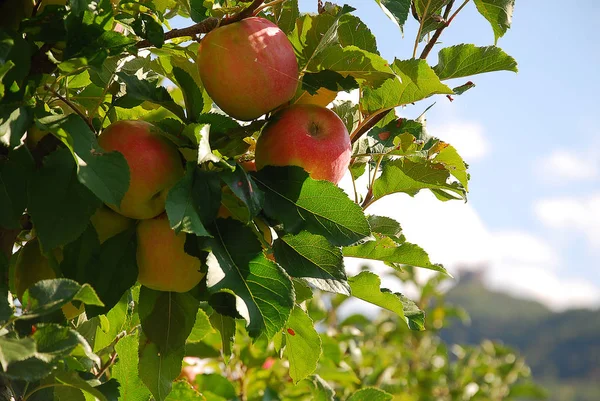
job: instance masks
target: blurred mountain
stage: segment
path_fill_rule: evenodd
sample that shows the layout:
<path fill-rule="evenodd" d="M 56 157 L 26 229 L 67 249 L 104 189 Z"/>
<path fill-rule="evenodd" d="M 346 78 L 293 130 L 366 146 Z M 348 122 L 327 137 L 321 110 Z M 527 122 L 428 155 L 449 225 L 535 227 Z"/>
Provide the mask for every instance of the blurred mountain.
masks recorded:
<path fill-rule="evenodd" d="M 600 310 L 573 309 L 555 313 L 536 301 L 517 298 L 507 294 L 490 290 L 484 285 L 483 272 L 465 272 L 460 275 L 458 284 L 448 291 L 446 298 L 447 302 L 464 308 L 470 316 L 471 323 L 455 322 L 441 333 L 443 339 L 450 343 L 460 343 L 477 344 L 485 338 L 500 341 L 518 350 L 525 356 L 527 363 L 531 366 L 534 378 L 550 387 L 551 400 L 570 401 L 600 401 Z"/>

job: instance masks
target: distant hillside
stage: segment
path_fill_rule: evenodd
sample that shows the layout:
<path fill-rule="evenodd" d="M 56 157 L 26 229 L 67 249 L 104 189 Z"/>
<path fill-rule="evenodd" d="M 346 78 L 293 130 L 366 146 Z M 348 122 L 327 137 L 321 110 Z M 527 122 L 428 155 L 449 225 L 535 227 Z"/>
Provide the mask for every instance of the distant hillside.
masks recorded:
<path fill-rule="evenodd" d="M 535 378 L 548 383 L 571 384 L 575 383 L 586 384 L 586 392 L 596 393 L 592 398 L 577 395 L 577 391 L 569 396 L 560 397 L 556 395 L 551 399 L 562 400 L 600 400 L 600 310 L 570 310 L 559 313 L 552 312 L 540 303 L 528 300 L 518 299 L 506 294 L 489 290 L 482 284 L 479 275 L 468 275 L 462 277 L 458 284 L 447 293 L 447 302 L 460 306 L 467 310 L 471 318 L 471 324 L 466 326 L 459 322 L 455 322 L 441 333 L 443 339 L 452 343 L 466 343 L 475 344 L 486 338 L 498 340 L 519 350 L 525 357 L 532 370 Z"/>

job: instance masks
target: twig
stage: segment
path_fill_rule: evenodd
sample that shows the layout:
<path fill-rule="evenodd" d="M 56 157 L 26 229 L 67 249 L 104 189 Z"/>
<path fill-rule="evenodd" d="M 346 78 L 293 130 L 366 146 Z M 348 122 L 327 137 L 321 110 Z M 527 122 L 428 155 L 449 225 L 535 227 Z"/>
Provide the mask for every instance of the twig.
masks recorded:
<path fill-rule="evenodd" d="M 164 37 L 165 41 L 170 39 L 189 36 L 190 37 L 194 37 L 199 34 L 207 33 L 219 26 L 223 26 L 240 21 L 245 18 L 253 16 L 255 10 L 261 6 L 264 0 L 254 0 L 251 5 L 239 13 L 220 20 L 218 18 L 210 17 L 200 22 L 189 27 L 178 29 L 174 29 L 165 33 Z M 148 40 L 144 40 L 137 43 L 135 47 L 140 48 L 151 47 L 152 45 Z"/>
<path fill-rule="evenodd" d="M 258 15 L 261 11 L 265 9 L 284 2 L 288 0 L 275 0 L 268 3 L 266 3 L 257 8 L 256 9 L 253 13 L 254 16 Z"/>
<path fill-rule="evenodd" d="M 373 188 L 377 175 L 379 168 L 384 157 L 383 155 L 378 158 L 374 171 L 372 179 L 370 183 L 368 191 L 366 196 L 362 204 L 361 203 L 361 207 L 364 211 L 372 202 L 373 196 Z"/>
<path fill-rule="evenodd" d="M 117 357 L 117 352 L 113 351 L 110 358 L 107 361 L 96 376 L 99 380 L 114 363 Z"/>
<path fill-rule="evenodd" d="M 431 5 L 431 0 L 428 0 L 422 15 L 421 18 L 418 31 L 416 36 L 415 41 L 412 58 L 414 59 L 416 56 L 420 36 L 423 28 L 424 22 L 426 19 L 427 13 L 429 9 L 430 3 Z"/>
<path fill-rule="evenodd" d="M 434 46 L 437 42 L 440 36 L 444 29 L 448 27 L 452 21 L 461 10 L 465 7 L 469 0 L 465 0 L 457 10 L 449 17 L 450 12 L 454 2 L 453 0 L 446 6 L 445 11 L 443 16 L 444 22 L 440 27 L 438 27 L 434 34 L 425 47 L 422 52 L 419 58 L 422 59 L 426 59 Z"/>
<path fill-rule="evenodd" d="M 61 95 L 49 86 L 45 84 L 45 89 L 50 92 L 66 104 L 77 114 L 84 120 L 91 130 L 95 133 L 96 131 L 92 124 L 91 123 L 85 115 L 69 100 L 63 96 Z"/>
<path fill-rule="evenodd" d="M 356 142 L 362 135 L 370 129 L 382 119 L 386 116 L 390 109 L 383 109 L 380 113 L 373 115 L 367 116 L 352 133 L 350 136 L 351 142 L 352 144 Z"/>

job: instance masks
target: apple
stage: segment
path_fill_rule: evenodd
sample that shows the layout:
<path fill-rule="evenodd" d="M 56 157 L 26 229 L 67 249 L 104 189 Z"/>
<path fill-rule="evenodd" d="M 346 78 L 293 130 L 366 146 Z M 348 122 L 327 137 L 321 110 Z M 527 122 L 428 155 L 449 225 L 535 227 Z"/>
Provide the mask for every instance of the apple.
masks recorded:
<path fill-rule="evenodd" d="M 62 250 L 58 247 L 52 251 L 53 258 L 47 258 L 42 254 L 39 243 L 37 239 L 33 239 L 26 244 L 20 251 L 17 257 L 14 269 L 14 285 L 18 300 L 23 301 L 23 295 L 28 288 L 39 281 L 49 279 L 53 279 L 57 277 L 56 271 L 63 258 Z M 78 308 L 70 302 L 62 306 L 62 312 L 67 320 L 73 319 L 83 313 L 85 308 L 82 303 Z"/>
<path fill-rule="evenodd" d="M 291 106 L 276 113 L 264 128 L 257 141 L 255 153 L 256 165 L 259 170 L 268 165 L 279 166 L 295 165 L 301 167 L 308 172 L 313 179 L 330 181 L 337 184 L 343 177 L 349 165 L 351 154 L 351 145 L 349 135 L 344 123 L 334 112 L 326 108 L 309 104 L 300 104 Z"/>
<path fill-rule="evenodd" d="M 102 206 L 92 215 L 91 220 L 93 226 L 97 233 L 100 244 L 104 243 L 108 239 L 126 230 L 132 226 L 135 221 L 115 212 L 106 206 Z"/>
<path fill-rule="evenodd" d="M 203 85 L 214 102 L 225 112 L 234 118 L 247 121 L 257 118 L 287 102 L 295 95 L 299 74 L 297 60 L 292 46 L 285 34 L 277 25 L 263 18 L 252 17 L 212 30 L 199 43 L 197 63 Z"/>
<path fill-rule="evenodd" d="M 145 219 L 152 218 L 164 212 L 166 199 L 168 192 L 175 183 L 183 176 L 184 172 L 180 154 L 175 145 L 168 141 L 154 125 L 144 121 L 136 121 L 124 120 L 113 123 L 102 132 L 98 139 L 100 146 L 107 151 L 118 151 L 123 154 L 128 164 L 130 172 L 130 181 L 128 189 L 119 205 L 107 205 L 112 209 L 124 216 L 136 219 Z"/>
<path fill-rule="evenodd" d="M 171 228 L 166 213 L 157 217 L 140 221 L 137 227 L 137 234 L 138 242 L 137 247 L 138 281 L 143 285 L 149 288 L 160 291 L 187 292 L 197 285 L 205 275 L 200 271 L 201 260 L 184 252 L 184 247 L 186 236 L 183 232 L 176 234 Z"/>

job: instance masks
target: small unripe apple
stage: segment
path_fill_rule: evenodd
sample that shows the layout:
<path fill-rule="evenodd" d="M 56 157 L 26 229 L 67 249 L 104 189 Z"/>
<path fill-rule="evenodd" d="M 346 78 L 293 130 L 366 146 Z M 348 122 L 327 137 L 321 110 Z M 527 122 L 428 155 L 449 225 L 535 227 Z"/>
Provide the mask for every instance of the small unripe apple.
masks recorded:
<path fill-rule="evenodd" d="M 130 121 L 124 120 L 113 123 L 102 132 L 98 139 L 100 146 L 107 151 L 118 151 L 123 154 L 128 164 L 130 172 L 130 181 L 128 189 L 119 205 L 107 205 L 112 209 L 125 216 L 136 219 L 146 219 L 154 217 L 164 212 L 167 194 L 170 189 L 185 174 L 179 152 L 176 147 L 163 136 L 158 128 L 146 121 Z"/>
<path fill-rule="evenodd" d="M 104 243 L 108 239 L 124 231 L 132 226 L 135 221 L 113 211 L 106 206 L 102 206 L 92 215 L 91 220 L 92 224 L 97 233 L 100 244 Z"/>
<path fill-rule="evenodd" d="M 221 109 L 232 117 L 241 120 L 252 120 L 274 109 L 290 100 L 295 94 L 299 75 L 297 60 L 292 46 L 285 34 L 277 25 L 263 18 L 251 17 L 216 29 L 210 32 L 200 41 L 197 62 L 202 83 L 212 99 Z"/>
<path fill-rule="evenodd" d="M 264 128 L 257 142 L 255 153 L 256 159 L 256 165 L 259 170 L 268 165 L 279 166 L 295 165 L 301 167 L 308 172 L 313 179 L 327 180 L 337 184 L 342 179 L 350 162 L 351 150 L 350 138 L 344 123 L 333 111 L 323 107 L 307 104 L 300 104 L 291 106 L 278 112 Z"/>
<path fill-rule="evenodd" d="M 137 227 L 137 234 L 138 242 L 137 247 L 138 281 L 143 285 L 149 288 L 160 291 L 187 292 L 197 285 L 205 275 L 200 271 L 201 260 L 184 252 L 186 236 L 183 232 L 176 234 L 171 228 L 166 213 L 157 217 L 140 221 Z"/>

